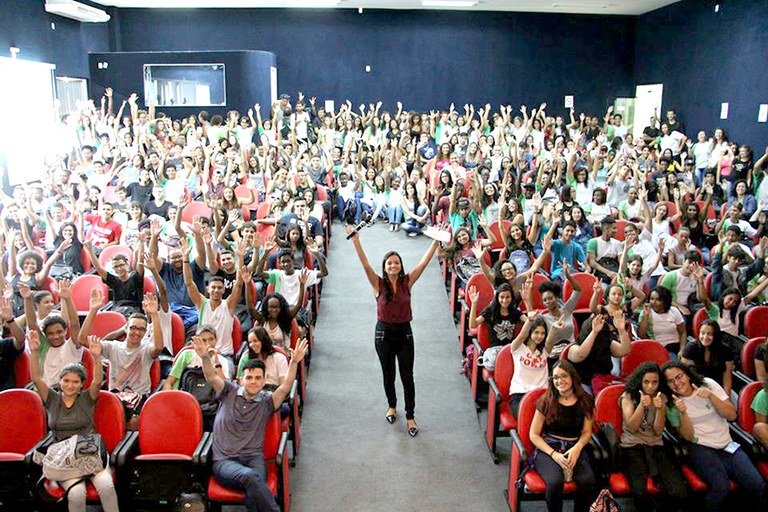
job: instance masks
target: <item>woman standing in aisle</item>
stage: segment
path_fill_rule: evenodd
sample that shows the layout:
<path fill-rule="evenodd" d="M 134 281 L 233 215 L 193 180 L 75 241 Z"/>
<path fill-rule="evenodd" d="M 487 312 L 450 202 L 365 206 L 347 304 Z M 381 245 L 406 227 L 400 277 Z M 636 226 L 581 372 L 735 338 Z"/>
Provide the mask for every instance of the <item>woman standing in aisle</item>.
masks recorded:
<path fill-rule="evenodd" d="M 391 251 L 384 255 L 382 266 L 382 276 L 378 275 L 371 266 L 360 242 L 358 235 L 351 226 L 347 226 L 346 230 L 352 241 L 367 277 L 372 287 L 377 304 L 377 321 L 375 335 L 375 345 L 382 369 L 384 387 L 388 403 L 386 419 L 392 425 L 397 418 L 396 407 L 395 370 L 397 362 L 404 391 L 407 428 L 410 436 L 414 437 L 420 432 L 414 418 L 415 400 L 415 389 L 413 377 L 414 347 L 413 336 L 410 323 L 412 319 L 411 298 L 411 289 L 423 272 L 437 249 L 439 242 L 435 240 L 417 265 L 410 273 L 405 274 L 401 257 L 397 252 Z"/>

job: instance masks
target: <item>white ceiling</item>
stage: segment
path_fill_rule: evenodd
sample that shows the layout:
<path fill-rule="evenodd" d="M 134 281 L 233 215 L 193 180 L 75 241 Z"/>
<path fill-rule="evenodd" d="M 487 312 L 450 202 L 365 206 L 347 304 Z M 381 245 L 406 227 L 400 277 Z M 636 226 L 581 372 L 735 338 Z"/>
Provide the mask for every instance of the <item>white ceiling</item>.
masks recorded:
<path fill-rule="evenodd" d="M 622 15 L 639 15 L 677 2 L 681 0 L 478 0 L 476 5 L 469 7 L 423 7 L 421 0 L 340 0 L 333 8 L 359 9 L 426 9 L 478 11 L 502 11 L 585 14 Z M 93 0 L 101 5 L 125 8 L 274 8 L 297 7 L 326 7 L 335 0 Z M 444 0 L 449 4 L 452 0 Z"/>

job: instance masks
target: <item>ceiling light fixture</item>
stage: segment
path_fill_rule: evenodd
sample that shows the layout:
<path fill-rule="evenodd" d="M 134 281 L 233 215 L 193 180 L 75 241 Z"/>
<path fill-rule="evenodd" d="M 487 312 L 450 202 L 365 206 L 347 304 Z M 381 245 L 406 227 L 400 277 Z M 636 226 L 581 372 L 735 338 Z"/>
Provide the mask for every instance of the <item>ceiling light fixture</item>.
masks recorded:
<path fill-rule="evenodd" d="M 458 7 L 472 7 L 478 4 L 478 1 L 474 0 L 458 0 L 454 1 L 448 0 L 422 0 L 421 4 L 424 7 L 445 7 L 449 8 Z"/>

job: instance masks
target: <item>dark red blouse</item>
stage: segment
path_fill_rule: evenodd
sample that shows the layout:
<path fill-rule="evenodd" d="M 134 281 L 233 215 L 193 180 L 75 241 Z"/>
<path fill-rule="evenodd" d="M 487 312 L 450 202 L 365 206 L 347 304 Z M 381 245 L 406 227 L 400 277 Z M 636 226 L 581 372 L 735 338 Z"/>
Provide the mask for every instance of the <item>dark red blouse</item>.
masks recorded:
<path fill-rule="evenodd" d="M 379 276 L 379 294 L 377 298 L 377 320 L 380 322 L 398 324 L 411 322 L 412 318 L 410 284 L 410 275 L 406 274 L 403 280 L 398 284 L 396 293 L 392 295 L 392 299 L 387 302 L 387 283 Z"/>

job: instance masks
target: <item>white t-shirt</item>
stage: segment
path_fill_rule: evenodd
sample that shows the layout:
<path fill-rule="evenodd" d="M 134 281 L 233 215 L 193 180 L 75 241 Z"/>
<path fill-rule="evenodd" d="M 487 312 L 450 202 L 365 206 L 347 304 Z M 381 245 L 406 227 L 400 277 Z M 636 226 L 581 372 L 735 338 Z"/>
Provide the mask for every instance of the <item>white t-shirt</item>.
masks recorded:
<path fill-rule="evenodd" d="M 226 301 L 222 301 L 216 309 L 212 309 L 209 299 L 205 299 L 200 311 L 199 325 L 211 325 L 216 329 L 217 337 L 216 350 L 223 355 L 234 355 L 233 341 L 232 334 L 234 323 L 234 316 L 230 311 Z"/>
<path fill-rule="evenodd" d="M 115 389 L 122 391 L 128 388 L 141 395 L 149 394 L 151 390 L 150 368 L 154 360 L 151 355 L 155 345 L 151 342 L 143 342 L 137 347 L 132 349 L 128 347 L 126 342 L 102 340 L 104 359 L 110 363 L 109 381 L 108 386 L 111 391 Z"/>
<path fill-rule="evenodd" d="M 71 339 L 67 339 L 64 344 L 58 347 L 49 346 L 46 353 L 43 368 L 43 379 L 50 387 L 59 383 L 61 370 L 67 365 L 80 362 L 82 355 L 82 348 L 78 348 Z"/>
<path fill-rule="evenodd" d="M 545 349 L 539 354 L 534 354 L 524 342 L 512 354 L 514 365 L 514 371 L 510 386 L 510 394 L 525 393 L 535 389 L 546 387 L 549 374 L 547 360 L 548 354 Z"/>
<path fill-rule="evenodd" d="M 651 313 L 649 321 L 649 326 L 652 333 L 652 338 L 665 346 L 680 342 L 680 338 L 677 329 L 678 325 L 684 324 L 685 320 L 677 307 L 672 306 L 668 312 L 664 313 L 658 313 L 651 309 Z M 643 318 L 644 312 L 641 312 L 640 320 Z"/>
<path fill-rule="evenodd" d="M 161 331 L 163 336 L 163 346 L 168 349 L 169 353 L 174 354 L 172 343 L 172 318 L 170 308 L 166 313 L 161 307 L 157 309 L 160 320 Z M 147 327 L 147 331 L 142 342 L 143 343 L 148 342 L 153 344 L 153 327 L 151 321 Z"/>
<path fill-rule="evenodd" d="M 725 448 L 732 440 L 730 434 L 727 420 L 719 415 L 709 400 L 692 395 L 692 396 L 682 398 L 687 408 L 687 414 L 691 421 L 694 429 L 694 441 L 698 444 L 712 448 L 719 449 Z M 726 401 L 731 400 L 721 386 L 711 378 L 704 378 L 704 383 L 717 398 Z"/>
<path fill-rule="evenodd" d="M 274 284 L 276 293 L 280 293 L 285 299 L 291 307 L 295 306 L 298 300 L 300 288 L 299 277 L 299 272 L 297 271 L 290 275 L 286 275 L 283 270 L 271 270 L 267 272 L 268 276 L 265 282 Z M 320 272 L 317 270 L 309 270 L 308 278 L 305 290 L 314 285 L 319 281 L 319 277 Z"/>

